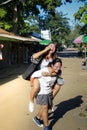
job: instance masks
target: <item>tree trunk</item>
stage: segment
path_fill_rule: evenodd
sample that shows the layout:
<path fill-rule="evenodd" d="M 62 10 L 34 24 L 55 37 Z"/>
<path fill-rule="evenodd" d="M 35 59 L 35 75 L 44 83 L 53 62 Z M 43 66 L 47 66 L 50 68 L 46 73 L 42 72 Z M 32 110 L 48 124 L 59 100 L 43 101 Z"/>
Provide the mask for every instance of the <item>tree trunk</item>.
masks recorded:
<path fill-rule="evenodd" d="M 17 34 L 18 26 L 18 11 L 17 4 L 16 0 L 13 0 L 13 20 L 14 24 L 13 27 L 13 31 L 16 35 Z"/>

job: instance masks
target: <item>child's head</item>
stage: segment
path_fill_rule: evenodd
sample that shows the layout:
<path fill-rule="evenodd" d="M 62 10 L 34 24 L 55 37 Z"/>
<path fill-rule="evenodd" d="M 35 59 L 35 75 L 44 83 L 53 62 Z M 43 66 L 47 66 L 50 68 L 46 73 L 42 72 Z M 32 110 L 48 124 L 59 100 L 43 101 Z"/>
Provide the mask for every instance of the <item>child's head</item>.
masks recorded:
<path fill-rule="evenodd" d="M 50 53 L 54 53 L 56 49 L 56 45 L 52 43 L 48 45 L 50 49 L 49 53 L 50 51 Z"/>

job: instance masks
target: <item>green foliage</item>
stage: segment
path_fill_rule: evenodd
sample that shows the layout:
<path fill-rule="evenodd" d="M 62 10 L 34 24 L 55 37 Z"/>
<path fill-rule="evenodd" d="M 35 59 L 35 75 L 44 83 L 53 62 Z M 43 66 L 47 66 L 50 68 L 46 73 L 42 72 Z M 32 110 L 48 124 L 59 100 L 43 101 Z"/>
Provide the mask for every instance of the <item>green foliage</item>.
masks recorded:
<path fill-rule="evenodd" d="M 1 7 L 0 10 L 0 29 L 1 27 L 7 29 L 5 30 L 9 30 L 11 27 L 11 26 L 7 21 L 6 17 L 7 13 L 7 10 L 6 9 Z M 5 19 L 6 19 L 6 20 L 5 21 Z"/>
<path fill-rule="evenodd" d="M 0 13 L 1 11 L 0 16 L 1 20 L 0 21 L 0 25 L 4 25 L 3 24 L 5 25 L 1 27 L 10 29 L 9 31 L 15 30 L 18 34 L 19 33 L 23 32 L 23 27 L 26 27 L 25 20 L 27 20 L 29 16 L 39 16 L 40 12 L 40 11 L 42 8 L 44 12 L 47 13 L 54 13 L 55 11 L 55 9 L 56 7 L 61 5 L 61 0 L 57 0 L 53 1 L 54 0 L 47 0 L 43 1 L 39 0 L 38 1 L 26 0 L 23 2 L 22 2 L 19 0 L 14 0 L 16 1 L 12 1 L 6 4 L 7 5 L 2 5 L 0 8 Z M 6 26 L 5 24 L 6 21 Z M 31 20 L 30 22 L 32 22 Z"/>
<path fill-rule="evenodd" d="M 60 13 L 56 12 L 55 15 L 56 16 L 54 16 L 50 14 L 49 13 L 45 19 L 40 19 L 41 21 L 41 25 L 42 29 L 50 29 L 51 33 L 51 39 L 56 42 L 57 42 L 58 46 L 58 48 L 61 48 L 62 44 L 67 44 L 69 40 L 68 36 L 70 32 L 70 27 L 69 26 L 68 19 L 65 17 L 63 17 L 62 13 Z"/>
<path fill-rule="evenodd" d="M 75 20 L 80 20 L 78 21 L 85 23 L 83 24 L 87 24 L 87 5 L 86 3 L 83 7 L 79 8 L 78 12 L 74 14 Z"/>
<path fill-rule="evenodd" d="M 74 28 L 75 29 L 71 30 L 71 32 L 68 36 L 69 40 L 71 43 L 72 46 L 72 43 L 75 47 L 76 44 L 74 44 L 73 43 L 74 39 L 80 35 L 81 35 L 81 29 L 82 27 L 81 26 L 77 24 Z"/>
<path fill-rule="evenodd" d="M 0 8 L 0 17 L 1 19 L 4 18 L 7 13 L 7 12 L 4 8 Z"/>
<path fill-rule="evenodd" d="M 9 31 L 13 31 L 15 33 L 22 34 L 22 32 L 34 30 L 38 31 L 41 29 L 39 28 L 40 22 L 39 24 L 40 20 L 34 17 L 37 16 L 38 16 L 39 19 L 40 14 L 40 11 L 43 10 L 43 11 L 46 15 L 51 14 L 53 16 L 55 16 L 55 11 L 56 7 L 63 5 L 62 4 L 62 0 L 54 0 L 56 1 L 52 0 L 24 0 L 24 2 L 20 0 L 12 0 L 12 1 L 4 5 L 1 5 L 0 8 L 0 27 L 7 29 Z M 71 0 L 64 0 L 66 4 L 66 2 L 71 2 Z M 29 24 L 27 24 L 26 25 L 25 20 L 28 20 L 29 22 Z M 32 19 L 29 19 L 29 17 L 31 17 L 32 15 Z M 34 22 L 36 22 L 37 20 L 38 24 Z M 43 14 L 42 15 L 43 17 Z"/>
<path fill-rule="evenodd" d="M 84 17 L 82 17 L 81 22 L 85 22 L 83 23 L 87 24 L 87 14 L 84 14 Z"/>
<path fill-rule="evenodd" d="M 80 32 L 80 34 L 87 34 L 87 24 L 85 24 L 85 25 L 81 27 Z"/>

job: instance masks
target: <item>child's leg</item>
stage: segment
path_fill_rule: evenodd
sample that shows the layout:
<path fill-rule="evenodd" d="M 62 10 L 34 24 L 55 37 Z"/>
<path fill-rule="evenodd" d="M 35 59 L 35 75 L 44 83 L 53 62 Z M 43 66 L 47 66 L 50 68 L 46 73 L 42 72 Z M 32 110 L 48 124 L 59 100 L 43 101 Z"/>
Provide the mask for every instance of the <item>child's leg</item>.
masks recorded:
<path fill-rule="evenodd" d="M 34 78 L 33 82 L 33 86 L 31 87 L 30 96 L 30 101 L 34 103 L 34 99 L 36 96 L 39 90 L 39 80 L 36 78 Z"/>
<path fill-rule="evenodd" d="M 44 125 L 45 127 L 49 125 L 48 118 L 48 105 L 43 105 L 40 110 L 36 117 L 41 120 L 43 120 Z"/>
<path fill-rule="evenodd" d="M 32 112 L 34 111 L 34 99 L 36 96 L 39 90 L 39 80 L 36 78 L 34 78 L 33 82 L 30 93 L 30 100 L 29 107 L 29 111 Z"/>

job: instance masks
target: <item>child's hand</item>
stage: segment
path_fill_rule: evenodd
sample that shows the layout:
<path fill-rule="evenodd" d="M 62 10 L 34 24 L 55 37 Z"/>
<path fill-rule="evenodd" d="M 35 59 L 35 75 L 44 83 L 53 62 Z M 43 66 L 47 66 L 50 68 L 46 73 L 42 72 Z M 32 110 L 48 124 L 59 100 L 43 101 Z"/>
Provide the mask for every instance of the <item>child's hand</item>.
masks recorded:
<path fill-rule="evenodd" d="M 51 73 L 51 76 L 55 76 L 58 75 L 54 72 L 55 73 Z"/>
<path fill-rule="evenodd" d="M 46 72 L 42 72 L 42 76 L 56 76 L 56 73 L 52 73 Z"/>
<path fill-rule="evenodd" d="M 51 49 L 48 45 L 45 49 L 46 52 L 50 50 L 51 50 Z"/>
<path fill-rule="evenodd" d="M 51 76 L 51 74 L 47 72 L 42 72 L 42 76 Z"/>

